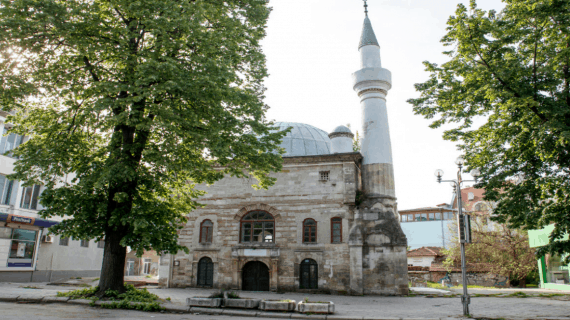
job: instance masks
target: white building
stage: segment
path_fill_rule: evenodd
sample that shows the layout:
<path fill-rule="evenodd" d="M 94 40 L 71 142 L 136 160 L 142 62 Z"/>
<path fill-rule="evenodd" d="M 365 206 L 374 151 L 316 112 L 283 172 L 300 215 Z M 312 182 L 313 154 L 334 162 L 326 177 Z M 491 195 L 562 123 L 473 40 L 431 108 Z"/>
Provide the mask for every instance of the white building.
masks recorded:
<path fill-rule="evenodd" d="M 49 235 L 48 228 L 58 223 L 62 218 L 56 217 L 51 220 L 41 219 L 37 212 L 42 209 L 39 199 L 44 186 L 22 187 L 22 182 L 9 180 L 6 176 L 13 173 L 15 158 L 11 156 L 9 151 L 26 141 L 26 137 L 19 136 L 15 134 L 10 134 L 0 138 L 0 282 L 42 282 L 55 281 L 66 278 L 73 277 L 99 276 L 102 263 L 103 251 L 102 243 L 91 241 L 76 240 Z M 11 125 L 4 122 L 9 113 L 0 110 L 0 132 L 7 134 Z"/>

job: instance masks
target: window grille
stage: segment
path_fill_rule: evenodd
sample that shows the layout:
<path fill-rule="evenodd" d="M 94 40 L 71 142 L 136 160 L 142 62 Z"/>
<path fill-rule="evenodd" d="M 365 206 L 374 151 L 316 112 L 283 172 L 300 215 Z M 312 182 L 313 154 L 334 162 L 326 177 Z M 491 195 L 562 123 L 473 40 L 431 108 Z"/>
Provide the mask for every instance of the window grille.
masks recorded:
<path fill-rule="evenodd" d="M 255 242 L 261 242 L 270 243 L 275 242 L 274 235 L 275 221 L 272 215 L 264 211 L 253 211 L 242 217 L 241 224 L 240 239 L 242 243 Z"/>
<path fill-rule="evenodd" d="M 319 173 L 320 179 L 318 180 L 323 181 L 329 181 L 329 175 L 330 171 L 320 171 Z"/>
<path fill-rule="evenodd" d="M 342 218 L 338 217 L 336 217 L 331 219 L 331 243 L 341 243 L 342 241 Z"/>
<path fill-rule="evenodd" d="M 80 240 L 80 246 L 83 247 L 89 247 L 89 240 Z"/>
<path fill-rule="evenodd" d="M 200 238 L 200 243 L 212 243 L 213 225 L 213 223 L 209 220 L 205 220 L 201 223 Z"/>
<path fill-rule="evenodd" d="M 69 244 L 69 237 L 60 237 L 59 244 L 61 246 L 68 246 Z"/>

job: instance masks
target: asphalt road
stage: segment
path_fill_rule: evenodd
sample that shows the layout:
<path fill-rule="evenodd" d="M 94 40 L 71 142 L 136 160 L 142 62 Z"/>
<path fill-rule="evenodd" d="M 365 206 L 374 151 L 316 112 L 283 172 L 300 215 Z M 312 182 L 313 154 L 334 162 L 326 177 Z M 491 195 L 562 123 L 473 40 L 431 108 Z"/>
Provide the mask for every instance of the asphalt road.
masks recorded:
<path fill-rule="evenodd" d="M 246 320 L 260 319 L 262 318 L 241 317 L 229 316 L 207 315 L 177 314 L 146 312 L 131 310 L 106 309 L 64 304 L 36 304 L 6 303 L 0 302 L 0 320 L 48 320 L 71 319 L 114 319 L 135 320 L 139 319 L 166 320 L 239 320 Z"/>

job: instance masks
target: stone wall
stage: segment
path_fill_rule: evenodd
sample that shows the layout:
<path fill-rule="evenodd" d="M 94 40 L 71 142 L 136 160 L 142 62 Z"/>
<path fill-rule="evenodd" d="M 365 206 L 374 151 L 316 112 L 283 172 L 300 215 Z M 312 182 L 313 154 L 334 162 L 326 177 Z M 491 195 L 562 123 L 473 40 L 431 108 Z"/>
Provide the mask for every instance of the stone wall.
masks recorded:
<path fill-rule="evenodd" d="M 270 289 L 276 291 L 288 291 L 299 290 L 299 267 L 302 260 L 309 258 L 318 263 L 318 291 L 346 291 L 350 283 L 349 249 L 347 244 L 348 234 L 354 218 L 354 203 L 360 179 L 358 163 L 361 154 L 338 155 L 286 158 L 282 171 L 273 175 L 278 181 L 268 190 L 255 190 L 250 186 L 256 181 L 227 177 L 211 186 L 198 186 L 209 193 L 199 200 L 205 207 L 191 213 L 187 225 L 180 232 L 180 243 L 191 249 L 189 254 L 180 253 L 174 257 L 177 265 L 169 265 L 168 259 L 163 259 L 162 267 L 173 267 L 170 286 L 178 287 L 197 286 L 198 261 L 204 257 L 210 257 L 214 264 L 214 287 L 240 289 L 242 285 L 241 272 L 243 266 L 250 261 L 261 261 L 270 269 Z M 275 217 L 275 243 L 240 243 L 240 219 L 251 210 L 265 210 Z M 317 221 L 317 242 L 308 244 L 302 242 L 302 224 L 307 217 Z M 212 244 L 199 244 L 200 224 L 207 218 L 214 223 Z M 334 216 L 342 218 L 342 243 L 331 243 L 331 220 Z M 329 181 L 320 181 L 320 172 L 328 172 Z M 161 271 L 160 285 L 166 285 L 167 280 Z"/>

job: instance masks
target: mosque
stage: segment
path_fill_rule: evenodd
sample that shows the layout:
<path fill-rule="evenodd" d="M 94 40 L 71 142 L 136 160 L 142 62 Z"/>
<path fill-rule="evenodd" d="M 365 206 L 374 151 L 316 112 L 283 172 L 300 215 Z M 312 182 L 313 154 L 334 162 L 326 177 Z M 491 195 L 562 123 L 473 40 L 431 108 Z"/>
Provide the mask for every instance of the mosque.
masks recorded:
<path fill-rule="evenodd" d="M 386 102 L 386 96 L 391 87 L 391 72 L 381 67 L 380 48 L 366 11 L 359 47 L 362 68 L 353 74 L 354 88 L 359 98 L 362 110 L 363 138 L 360 152 L 353 152 L 352 144 L 353 136 L 349 128 L 340 125 L 331 134 L 307 124 L 282 122 L 275 124 L 282 129 L 293 127 L 281 144 L 285 151 L 282 171 L 273 174 L 278 181 L 267 190 L 254 190 L 250 180 L 227 177 L 210 186 L 198 186 L 208 193 L 198 200 L 206 206 L 193 211 L 186 226 L 180 232 L 179 243 L 190 248 L 190 253 L 162 257 L 159 269 L 159 285 L 169 287 L 207 287 L 256 291 L 291 291 L 360 294 L 404 295 L 408 294 L 407 257 L 407 240 L 400 226 L 395 195 L 395 187 Z"/>

